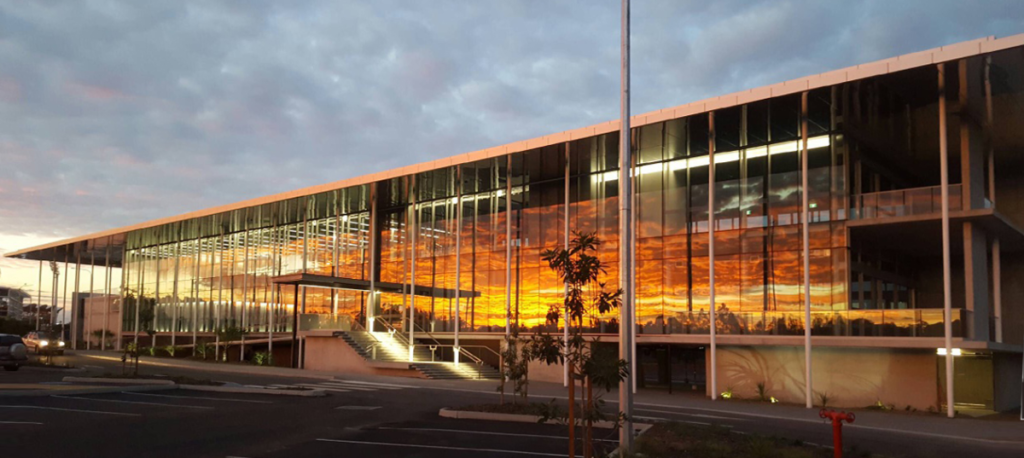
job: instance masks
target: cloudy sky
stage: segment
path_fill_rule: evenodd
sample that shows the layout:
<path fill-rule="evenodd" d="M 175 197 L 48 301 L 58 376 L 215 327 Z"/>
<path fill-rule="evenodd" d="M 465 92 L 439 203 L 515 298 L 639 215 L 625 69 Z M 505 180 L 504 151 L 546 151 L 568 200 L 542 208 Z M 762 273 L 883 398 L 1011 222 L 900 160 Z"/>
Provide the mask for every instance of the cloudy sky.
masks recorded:
<path fill-rule="evenodd" d="M 34 2 L 0 0 L 0 254 L 48 241 L 411 164 L 614 119 L 618 116 L 619 2 L 615 0 L 310 1 Z M 751 0 L 683 1 L 633 0 L 633 111 L 637 113 L 987 35 L 1005 36 L 1024 32 L 1024 10 L 1018 1 L 817 1 Z M 35 265 L 0 259 L 0 284 L 35 283 Z"/>

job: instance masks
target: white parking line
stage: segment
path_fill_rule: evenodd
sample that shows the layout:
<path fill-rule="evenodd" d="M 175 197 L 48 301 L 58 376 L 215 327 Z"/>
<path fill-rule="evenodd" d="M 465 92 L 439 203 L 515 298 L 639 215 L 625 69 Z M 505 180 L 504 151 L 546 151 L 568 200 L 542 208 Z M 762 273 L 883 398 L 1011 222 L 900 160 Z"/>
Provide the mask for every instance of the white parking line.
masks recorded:
<path fill-rule="evenodd" d="M 372 390 L 399 390 L 403 388 L 398 387 L 373 385 L 341 380 L 331 380 L 322 382 L 322 383 L 343 385 L 351 387 Z"/>
<path fill-rule="evenodd" d="M 333 382 L 326 382 L 311 384 L 315 386 L 328 387 L 342 388 L 347 390 L 362 391 L 378 391 L 378 388 L 370 388 L 366 387 L 354 386 L 332 381 Z"/>
<path fill-rule="evenodd" d="M 553 439 L 568 440 L 568 437 L 564 436 L 529 434 L 479 431 L 452 429 L 426 428 L 413 428 L 391 427 L 379 427 L 376 429 L 383 430 L 418 431 L 447 432 L 466 434 L 495 435 L 500 436 L 525 437 Z M 618 442 L 618 440 L 593 439 L 597 441 L 608 442 Z"/>
<path fill-rule="evenodd" d="M 160 397 L 164 398 L 185 399 L 191 399 L 215 401 L 234 402 L 266 404 L 272 404 L 272 401 L 258 400 L 226 399 L 228 398 L 197 397 L 195 396 L 179 396 L 155 394 L 150 393 L 130 392 L 126 391 L 120 394 L 139 396 Z"/>
<path fill-rule="evenodd" d="M 301 385 L 294 385 L 305 388 L 321 389 L 326 391 L 339 392 L 351 392 L 347 389 L 334 388 L 323 386 L 317 385 L 303 384 Z"/>
<path fill-rule="evenodd" d="M 51 395 L 54 398 L 83 400 L 87 401 L 102 402 L 117 403 L 141 405 L 187 408 L 209 410 L 213 410 L 213 407 L 203 406 L 181 405 L 176 404 L 158 403 L 148 402 L 101 399 L 73 396 Z"/>
<path fill-rule="evenodd" d="M 514 454 L 536 456 L 565 457 L 564 453 L 551 453 L 533 452 L 498 449 L 489 449 L 458 447 L 409 444 L 389 443 L 377 442 L 318 438 L 317 441 L 324 442 L 342 443 L 368 445 L 413 448 L 435 449 L 442 450 L 465 451 L 495 453 Z"/>
<path fill-rule="evenodd" d="M 347 383 L 362 384 L 373 386 L 383 386 L 399 388 L 409 388 L 416 389 L 421 387 L 409 385 L 405 385 L 386 383 L 372 382 L 349 380 L 336 379 L 332 381 L 338 381 Z"/>
<path fill-rule="evenodd" d="M 43 425 L 43 423 L 39 422 L 17 421 L 0 421 L 0 424 L 11 424 L 32 425 Z"/>
<path fill-rule="evenodd" d="M 70 412 L 102 414 L 126 416 L 133 416 L 138 417 L 143 415 L 139 414 L 117 412 L 99 411 L 51 407 L 24 405 L 0 405 L 0 408 L 19 408 L 32 409 L 49 410 Z"/>

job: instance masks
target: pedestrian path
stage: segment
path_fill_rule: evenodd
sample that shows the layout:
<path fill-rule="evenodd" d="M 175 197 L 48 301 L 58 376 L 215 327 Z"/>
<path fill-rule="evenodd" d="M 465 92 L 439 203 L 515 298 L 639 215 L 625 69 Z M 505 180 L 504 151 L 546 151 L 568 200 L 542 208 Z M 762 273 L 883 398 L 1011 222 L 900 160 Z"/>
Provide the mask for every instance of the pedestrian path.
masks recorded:
<path fill-rule="evenodd" d="M 331 392 L 371 392 L 410 389 L 419 389 L 420 387 L 409 385 L 338 379 L 320 381 L 290 384 L 274 384 L 269 386 L 273 388 L 283 389 L 306 388 L 319 389 Z"/>

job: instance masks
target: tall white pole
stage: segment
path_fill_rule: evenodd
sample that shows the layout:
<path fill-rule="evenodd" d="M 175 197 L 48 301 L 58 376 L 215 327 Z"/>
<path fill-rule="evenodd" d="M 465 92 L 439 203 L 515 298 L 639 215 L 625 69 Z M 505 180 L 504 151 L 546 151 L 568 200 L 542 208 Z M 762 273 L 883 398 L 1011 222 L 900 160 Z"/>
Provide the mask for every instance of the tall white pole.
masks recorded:
<path fill-rule="evenodd" d="M 176 344 L 176 336 L 179 319 L 178 281 L 179 277 L 180 257 L 180 241 L 175 243 L 175 258 L 173 279 L 172 292 L 172 314 L 171 337 L 171 345 L 173 348 Z M 195 354 L 195 343 L 193 340 L 193 357 Z"/>
<path fill-rule="evenodd" d="M 107 239 L 107 247 L 105 259 L 104 292 L 104 303 L 103 322 L 100 343 L 101 350 L 107 350 L 106 341 L 109 322 L 109 314 L 112 302 L 111 293 L 112 282 L 110 261 L 111 253 L 111 238 Z"/>
<path fill-rule="evenodd" d="M 141 303 L 143 299 L 143 289 L 145 273 L 145 267 L 147 262 L 146 258 L 145 249 L 140 248 L 136 250 L 137 253 L 136 258 L 139 268 L 139 273 L 137 282 L 138 286 L 135 301 L 134 332 L 133 344 L 135 347 L 135 352 L 139 352 L 138 342 L 139 338 L 140 324 L 140 317 Z"/>
<path fill-rule="evenodd" d="M 564 174 L 565 178 L 564 191 L 564 249 L 568 252 L 569 246 L 569 230 L 570 226 L 569 221 L 569 151 L 566 147 L 565 154 L 566 160 Z M 563 386 L 567 387 L 569 383 L 569 366 L 568 362 L 569 348 L 569 330 L 571 323 L 569 308 L 566 304 L 564 307 L 564 320 L 563 332 L 564 354 L 567 363 L 563 365 Z M 567 281 L 564 286 L 564 291 L 565 297 L 568 297 L 569 289 L 569 285 Z"/>
<path fill-rule="evenodd" d="M 91 338 L 90 334 L 93 323 L 92 314 L 92 310 L 90 309 L 85 311 L 85 317 L 87 325 L 84 328 L 85 335 L 83 336 L 85 340 L 87 350 L 91 350 Z M 95 269 L 95 253 L 94 251 L 90 253 L 90 275 L 89 298 L 93 300 L 94 291 Z"/>
<path fill-rule="evenodd" d="M 801 99 L 801 135 L 802 139 L 801 158 L 801 172 L 802 182 L 801 186 L 802 206 L 801 214 L 803 238 L 803 270 L 805 321 L 804 326 L 805 365 L 805 400 L 806 408 L 813 408 L 812 360 L 811 349 L 811 302 L 809 231 L 809 180 L 808 173 L 809 169 L 808 148 L 808 93 L 803 91 Z"/>
<path fill-rule="evenodd" d="M 717 382 L 717 327 L 715 283 L 715 234 L 714 215 L 715 185 L 715 161 L 714 157 L 715 141 L 714 112 L 708 112 L 709 124 L 709 145 L 708 212 L 708 243 L 709 265 L 708 277 L 709 285 L 709 309 L 710 359 L 710 384 L 712 400 L 717 400 L 718 395 Z"/>
<path fill-rule="evenodd" d="M 456 208 L 455 223 L 456 239 L 455 260 L 456 264 L 455 269 L 455 294 L 454 341 L 454 348 L 453 355 L 454 363 L 458 366 L 460 358 L 459 333 L 460 324 L 461 280 L 461 241 L 462 219 L 462 187 L 461 166 L 457 166 L 455 175 L 456 179 Z"/>
<path fill-rule="evenodd" d="M 41 313 L 42 291 L 42 274 L 43 262 L 41 258 L 39 261 L 39 266 L 37 287 L 35 315 L 35 330 L 40 330 L 40 324 L 41 319 L 40 311 Z"/>
<path fill-rule="evenodd" d="M 415 175 L 410 176 L 410 186 L 409 190 L 410 198 L 410 211 L 406 227 L 410 233 L 411 245 L 410 249 L 411 253 L 410 280 L 409 279 L 410 296 L 409 319 L 409 361 L 414 362 L 415 341 L 414 332 L 415 325 L 416 271 L 416 257 L 418 225 L 418 214 L 416 206 L 416 186 Z"/>
<path fill-rule="evenodd" d="M 950 226 L 949 213 L 950 207 L 949 190 L 947 133 L 944 66 L 940 63 L 937 67 L 938 73 L 938 92 L 940 169 L 942 236 L 943 270 L 944 324 L 946 388 L 947 416 L 951 418 L 955 417 L 954 404 L 954 363 L 952 347 L 951 277 Z"/>
<path fill-rule="evenodd" d="M 370 197 L 369 236 L 370 271 L 369 276 L 370 289 L 367 296 L 366 313 L 366 320 L 367 330 L 372 333 L 374 328 L 376 297 L 376 272 L 377 268 L 376 259 L 377 246 L 378 242 L 376 237 L 377 227 L 377 186 L 374 182 L 370 187 Z"/>
<path fill-rule="evenodd" d="M 513 217 L 511 193 L 512 195 L 511 176 L 511 155 L 506 157 L 506 193 L 505 197 L 506 205 L 506 269 L 505 284 L 506 294 L 505 333 L 506 339 L 510 337 L 511 325 L 511 308 L 512 286 L 511 280 L 512 252 L 512 219 Z"/>
<path fill-rule="evenodd" d="M 633 281 L 631 240 L 632 192 L 630 176 L 631 156 L 630 113 L 629 51 L 630 47 L 629 39 L 630 7 L 629 0 L 622 0 L 621 27 L 621 93 L 620 97 L 621 118 L 619 172 L 619 216 L 620 232 L 619 247 L 620 251 L 619 262 L 620 276 L 619 280 L 623 292 L 619 331 L 620 347 L 620 357 L 628 364 L 632 364 L 634 353 L 632 338 Z M 634 373 L 629 371 L 624 381 L 619 384 L 619 406 L 626 419 L 620 431 L 620 448 L 624 451 L 631 451 L 633 443 L 633 393 L 632 389 Z"/>

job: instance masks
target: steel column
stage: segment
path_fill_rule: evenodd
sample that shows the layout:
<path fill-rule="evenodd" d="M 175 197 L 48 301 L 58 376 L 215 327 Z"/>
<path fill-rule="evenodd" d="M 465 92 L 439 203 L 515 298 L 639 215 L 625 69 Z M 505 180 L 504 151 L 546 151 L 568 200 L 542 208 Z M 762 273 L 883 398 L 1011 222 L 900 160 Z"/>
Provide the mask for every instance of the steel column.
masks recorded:
<path fill-rule="evenodd" d="M 947 416 L 951 418 L 955 417 L 954 404 L 954 361 L 952 347 L 951 265 L 950 230 L 950 213 L 948 159 L 946 98 L 945 91 L 944 63 L 937 65 L 938 83 L 939 139 L 940 155 L 941 217 L 942 231 L 944 319 L 944 344 L 946 352 L 945 357 Z"/>
<path fill-rule="evenodd" d="M 411 260 L 409 285 L 410 291 L 409 322 L 408 328 L 409 330 L 409 361 L 414 363 L 415 335 L 415 305 L 416 293 L 415 289 L 416 281 L 416 259 L 418 224 L 418 212 L 416 206 L 416 175 L 412 174 L 409 179 L 409 188 L 410 210 L 407 217 L 407 223 L 406 227 L 409 232 L 408 240 L 410 240 L 410 256 Z"/>
<path fill-rule="evenodd" d="M 455 306 L 454 329 L 454 344 L 453 353 L 454 363 L 458 366 L 460 359 L 459 330 L 460 326 L 461 278 L 461 243 L 462 221 L 462 183 L 461 166 L 456 166 L 455 172 L 456 184 L 456 206 L 455 229 L 456 233 L 455 274 Z"/>
<path fill-rule="evenodd" d="M 708 191 L 708 231 L 709 271 L 708 275 L 709 283 L 709 292 L 710 344 L 710 365 L 711 369 L 710 380 L 711 396 L 712 400 L 716 400 L 718 396 L 717 383 L 717 329 L 715 283 L 715 252 L 714 207 L 715 185 L 715 162 L 714 158 L 715 142 L 714 111 L 708 113 L 709 123 L 709 168 Z"/>
<path fill-rule="evenodd" d="M 512 193 L 511 178 L 511 155 L 506 155 L 506 193 L 505 197 L 506 203 L 506 261 L 505 278 L 506 300 L 505 333 L 506 340 L 511 336 L 511 309 L 512 287 L 511 277 L 512 265 L 512 201 L 511 197 Z"/>
<path fill-rule="evenodd" d="M 801 97 L 801 174 L 802 181 L 801 188 L 802 207 L 801 212 L 803 252 L 803 269 L 805 321 L 804 326 L 805 375 L 805 408 L 813 408 L 813 398 L 811 340 L 811 303 L 810 270 L 809 217 L 809 185 L 808 130 L 808 92 L 802 92 Z"/>

